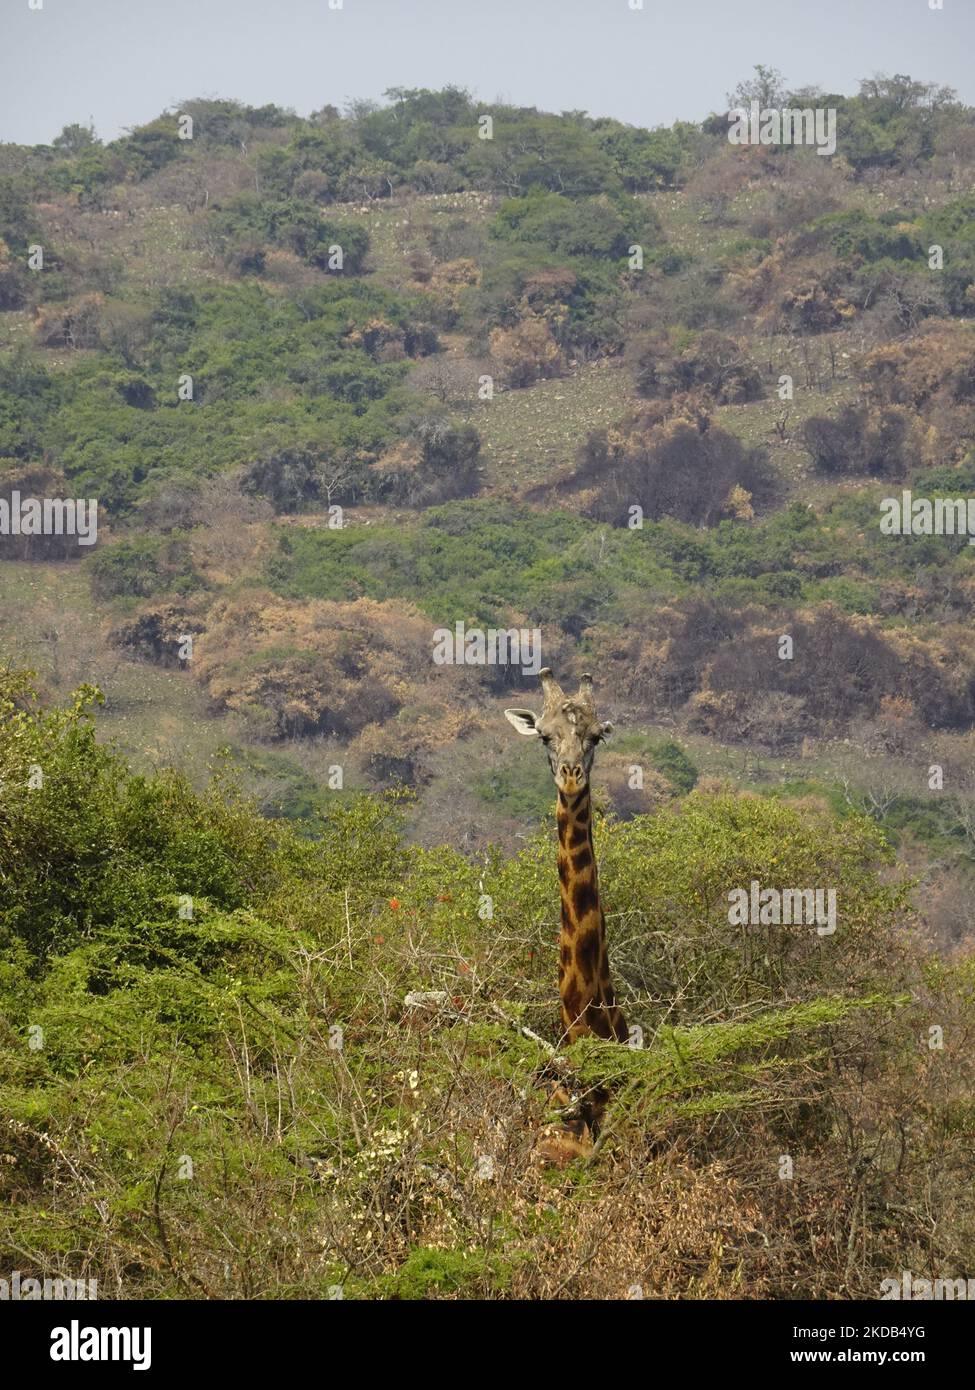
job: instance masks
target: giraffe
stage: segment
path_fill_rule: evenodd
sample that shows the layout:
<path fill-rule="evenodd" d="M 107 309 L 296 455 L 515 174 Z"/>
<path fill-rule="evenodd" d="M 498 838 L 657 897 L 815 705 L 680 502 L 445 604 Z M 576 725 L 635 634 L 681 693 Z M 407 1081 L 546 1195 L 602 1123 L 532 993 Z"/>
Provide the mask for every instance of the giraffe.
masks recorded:
<path fill-rule="evenodd" d="M 577 694 L 568 699 L 548 667 L 538 672 L 544 696 L 541 716 L 525 709 L 505 709 L 505 716 L 521 735 L 539 738 L 545 746 L 557 791 L 558 863 L 561 897 L 559 984 L 562 1030 L 569 1043 L 587 1034 L 623 1042 L 629 1037 L 623 1015 L 616 1002 L 609 971 L 604 915 L 600 901 L 592 833 L 589 777 L 597 744 L 611 734 L 612 724 L 597 720 L 590 673 L 583 674 Z"/>

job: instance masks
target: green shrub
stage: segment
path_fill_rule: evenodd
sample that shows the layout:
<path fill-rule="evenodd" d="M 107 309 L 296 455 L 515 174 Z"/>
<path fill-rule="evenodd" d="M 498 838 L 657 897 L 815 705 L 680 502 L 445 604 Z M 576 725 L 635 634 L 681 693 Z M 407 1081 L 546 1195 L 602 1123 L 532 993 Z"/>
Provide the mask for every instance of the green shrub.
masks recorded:
<path fill-rule="evenodd" d="M 129 540 L 120 540 L 98 549 L 89 561 L 93 593 L 100 598 L 131 597 L 145 598 L 164 593 L 185 594 L 203 586 L 203 580 L 194 567 L 187 542 L 177 535 L 164 536 L 139 536 Z"/>
<path fill-rule="evenodd" d="M 329 221 L 321 217 L 318 207 L 310 201 L 294 197 L 278 201 L 266 200 L 255 194 L 244 194 L 211 213 L 218 233 L 238 247 L 243 239 L 278 246 L 291 251 L 310 264 L 325 271 L 332 269 L 333 247 L 341 248 L 342 262 L 339 268 L 343 274 L 355 275 L 360 273 L 369 247 L 369 234 L 359 223 Z"/>
<path fill-rule="evenodd" d="M 555 193 L 535 193 L 531 197 L 507 199 L 501 206 L 492 227 L 493 234 L 500 239 L 538 243 L 557 255 L 568 257 L 591 257 L 618 260 L 627 255 L 632 242 L 640 242 L 648 253 L 659 231 L 654 218 L 643 214 L 634 203 L 615 203 L 606 197 L 571 199 Z"/>

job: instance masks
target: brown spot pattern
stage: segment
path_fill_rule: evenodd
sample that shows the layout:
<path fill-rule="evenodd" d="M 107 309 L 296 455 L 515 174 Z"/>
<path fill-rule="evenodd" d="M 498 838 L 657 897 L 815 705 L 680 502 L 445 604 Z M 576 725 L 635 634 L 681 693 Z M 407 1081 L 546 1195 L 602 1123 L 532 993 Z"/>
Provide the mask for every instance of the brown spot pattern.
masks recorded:
<path fill-rule="evenodd" d="M 559 966 L 562 1024 L 570 1039 L 589 1033 L 609 1039 L 627 1040 L 627 1030 L 610 981 L 605 940 L 605 924 L 599 902 L 597 872 L 591 834 L 591 802 L 588 787 L 570 799 L 558 793 L 557 820 L 560 848 L 558 868 L 562 901 Z"/>

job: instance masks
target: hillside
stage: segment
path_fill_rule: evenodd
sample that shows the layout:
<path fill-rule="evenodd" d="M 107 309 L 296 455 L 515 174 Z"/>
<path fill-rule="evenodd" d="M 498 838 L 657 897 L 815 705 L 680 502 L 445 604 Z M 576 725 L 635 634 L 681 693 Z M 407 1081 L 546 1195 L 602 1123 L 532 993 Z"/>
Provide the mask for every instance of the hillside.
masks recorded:
<path fill-rule="evenodd" d="M 461 89 L 393 89 L 384 103 L 296 112 L 211 98 L 187 101 L 110 143 L 73 124 L 47 146 L 0 145 L 0 504 L 33 495 L 97 500 L 97 536 L 0 534 L 0 632 L 4 669 L 0 1035 L 7 1257 L 89 1274 L 131 1297 L 363 1297 L 627 1297 L 870 1298 L 890 1270 L 963 1272 L 973 1249 L 971 1057 L 975 863 L 975 554 L 964 534 L 886 534 L 883 499 L 975 497 L 975 113 L 946 89 L 897 75 L 814 100 L 837 109 L 842 138 L 829 160 L 810 148 L 730 145 L 724 111 L 662 129 L 480 102 Z M 523 662 L 439 664 L 438 631 L 538 629 L 541 660 L 568 686 L 589 669 L 615 734 L 595 760 L 598 849 L 615 976 L 642 1048 L 576 1043 L 570 1066 L 579 1085 L 612 1082 L 614 1102 L 597 1152 L 568 1174 L 539 1171 L 532 1146 L 551 1116 L 537 1083 L 556 1044 L 554 794 L 545 758 L 510 733 L 502 711 L 539 702 Z M 844 899 L 836 941 L 780 930 L 730 940 L 726 894 L 752 878 L 771 888 L 829 883 Z M 738 94 L 797 101 L 762 70 Z"/>

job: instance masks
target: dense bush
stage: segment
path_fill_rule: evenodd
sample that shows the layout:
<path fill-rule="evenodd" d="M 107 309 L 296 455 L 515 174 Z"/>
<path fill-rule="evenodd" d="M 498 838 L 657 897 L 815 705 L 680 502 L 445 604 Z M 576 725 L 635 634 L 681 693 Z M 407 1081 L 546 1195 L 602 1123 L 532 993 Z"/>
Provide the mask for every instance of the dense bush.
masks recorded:
<path fill-rule="evenodd" d="M 15 534 L 8 528 L 0 535 L 0 558 L 8 560 L 77 560 L 91 554 L 91 542 L 97 540 L 97 510 L 93 513 L 87 512 L 90 542 L 82 546 L 62 519 L 62 534 Z M 9 508 L 13 493 L 19 493 L 22 505 L 26 499 L 67 499 L 70 491 L 63 476 L 44 464 L 29 465 L 17 460 L 0 458 L 0 498 Z"/>
<path fill-rule="evenodd" d="M 46 369 L 35 362 L 31 356 L 22 350 L 0 357 L 0 456 L 33 462 L 41 451 L 49 422 L 60 400 L 59 383 Z"/>
<path fill-rule="evenodd" d="M 938 461 L 961 458 L 969 452 L 975 439 L 975 336 L 970 325 L 929 319 L 919 334 L 909 340 L 886 344 L 867 354 L 857 368 L 870 404 L 907 407 L 935 434 L 928 452 Z"/>
<path fill-rule="evenodd" d="M 423 466 L 434 480 L 444 479 L 449 490 L 445 497 L 467 495 L 475 489 L 481 444 L 479 433 L 472 425 L 456 426 L 445 420 L 434 418 L 419 424 L 417 434 L 421 442 Z"/>
<path fill-rule="evenodd" d="M 148 597 L 163 593 L 186 593 L 202 586 L 202 580 L 195 570 L 186 540 L 177 534 L 166 536 L 140 536 L 116 541 L 99 549 L 89 561 L 93 594 L 98 598 L 129 597 Z"/>
<path fill-rule="evenodd" d="M 553 253 L 566 257 L 591 257 L 618 260 L 628 255 L 631 243 L 641 243 L 648 255 L 652 243 L 659 235 L 659 228 L 653 215 L 642 213 L 633 202 L 613 202 L 605 196 L 585 199 L 572 199 L 556 193 L 538 194 L 525 198 L 509 199 L 502 203 L 492 227 L 492 234 L 501 239 L 539 243 Z"/>
<path fill-rule="evenodd" d="M 241 489 L 246 493 L 267 496 L 278 513 L 288 513 L 300 511 L 302 507 L 321 498 L 321 465 L 308 451 L 287 449 L 275 451 L 253 462 L 245 468 L 241 476 Z"/>
<path fill-rule="evenodd" d="M 563 358 L 557 341 L 548 322 L 540 315 L 531 314 L 522 319 L 511 329 L 494 328 L 489 339 L 492 361 L 496 364 L 501 381 L 507 385 L 517 388 L 529 387 L 538 380 L 558 374 Z"/>
<path fill-rule="evenodd" d="M 789 612 L 781 603 L 769 612 L 700 599 L 658 614 L 652 641 L 635 632 L 631 639 L 639 648 L 636 658 L 612 671 L 621 689 L 653 712 L 681 710 L 692 727 L 728 742 L 751 742 L 780 748 L 797 743 L 805 734 L 836 735 L 857 717 L 877 716 L 889 696 L 905 698 L 922 723 L 934 728 L 967 728 L 975 715 L 975 672 L 969 661 L 947 661 L 952 638 L 918 636 L 901 629 L 885 631 L 875 619 L 848 615 L 826 602 L 814 611 Z M 783 633 L 793 640 L 793 657 L 781 660 L 778 647 Z"/>
<path fill-rule="evenodd" d="M 651 399 L 704 388 L 718 404 L 743 403 L 759 399 L 763 394 L 763 385 L 760 373 L 741 344 L 732 338 L 712 330 L 706 330 L 692 338 L 686 346 L 672 345 L 666 333 L 660 332 L 637 336 L 628 343 L 628 355 L 633 362 L 637 387 L 641 395 Z"/>
<path fill-rule="evenodd" d="M 736 437 L 710 423 L 708 415 L 698 413 L 696 420 L 681 415 L 660 421 L 636 416 L 619 429 L 594 431 L 581 450 L 581 465 L 565 485 L 572 489 L 586 489 L 584 504 L 588 514 L 617 526 L 630 526 L 636 506 L 650 519 L 672 516 L 695 525 L 711 525 L 744 503 L 765 506 L 774 494 L 774 477 L 763 449 L 744 447 Z"/>
<path fill-rule="evenodd" d="M 369 246 L 368 231 L 358 223 L 325 221 L 314 203 L 296 197 L 273 203 L 254 194 L 243 194 L 212 214 L 219 234 L 240 255 L 241 246 L 268 244 L 288 250 L 319 269 L 352 275 L 360 274 Z M 342 263 L 334 270 L 330 263 L 334 257 L 333 246 L 341 249 Z"/>
<path fill-rule="evenodd" d="M 334 802 L 316 839 L 299 839 L 283 820 L 265 821 L 225 783 L 199 794 L 171 772 L 140 778 L 96 740 L 87 690 L 66 710 L 43 714 L 20 679 L 5 681 L 0 757 L 5 796 L 0 836 L 2 1073 L 0 1249 L 15 1269 L 98 1279 L 101 1297 L 318 1297 L 340 1283 L 347 1298 L 620 1297 L 635 1278 L 660 1297 L 876 1297 L 880 1279 L 901 1267 L 932 1275 L 963 1266 L 973 1212 L 967 1162 L 971 1069 L 964 1046 L 950 1066 L 918 1041 L 934 1017 L 952 1038 L 971 1033 L 971 970 L 919 958 L 906 943 L 907 885 L 889 878 L 890 851 L 865 819 L 753 797 L 695 794 L 654 816 L 596 826 L 615 972 L 629 1020 L 643 1028 L 642 1048 L 580 1042 L 564 1058 L 579 1078 L 611 1086 L 611 1121 L 598 1159 L 553 1181 L 529 1157 L 547 1116 L 536 1078 L 547 1054 L 520 1026 L 554 1037 L 556 955 L 550 936 L 558 894 L 551 829 L 533 838 L 517 856 L 472 863 L 453 851 L 404 847 L 393 801 Z M 837 932 L 728 924 L 728 892 L 759 877 L 763 889 L 827 883 L 837 890 Z M 790 1153 L 802 1178 L 781 1195 L 779 1154 Z M 714 1229 L 741 1233 L 732 1251 L 715 1250 Z M 493 1182 L 479 1181 L 474 1157 L 494 1157 Z M 495 907 L 489 924 L 476 910 L 487 890 Z"/>
<path fill-rule="evenodd" d="M 836 417 L 813 417 L 804 422 L 802 433 L 804 443 L 817 469 L 826 474 L 861 474 L 902 479 L 920 463 L 921 440 L 915 419 L 904 407 L 892 406 L 881 409 L 871 409 L 865 406 L 849 404 L 841 408 Z"/>
<path fill-rule="evenodd" d="M 336 277 L 295 297 L 268 294 L 253 284 L 164 293 L 139 327 L 140 344 L 120 336 L 129 326 L 116 317 L 113 301 L 99 305 L 97 333 L 104 347 L 110 334 L 119 357 L 87 360 L 59 376 L 50 375 L 24 355 L 0 361 L 0 418 L 0 455 L 26 459 L 43 447 L 76 488 L 97 499 L 107 512 L 127 512 L 163 479 L 243 466 L 262 467 L 265 459 L 306 454 L 338 461 L 329 478 L 355 454 L 360 484 L 368 464 L 397 435 L 397 418 L 407 405 L 400 388 L 409 352 L 422 356 L 437 347 L 431 329 L 413 316 L 408 302 L 359 282 Z M 383 353 L 376 325 L 398 345 L 396 354 Z M 178 397 L 178 385 L 187 376 L 192 379 L 193 399 Z M 78 307 L 57 313 L 56 332 L 60 334 Z"/>
<path fill-rule="evenodd" d="M 301 605 L 278 600 L 258 589 L 248 589 L 241 597 L 218 599 L 208 614 L 205 640 L 192 669 L 216 707 L 241 714 L 256 737 L 276 739 L 326 733 L 348 741 L 368 725 L 391 720 L 404 703 L 404 677 L 430 642 L 427 625 L 409 610 L 385 610 L 365 599 L 350 605 L 317 603 Z"/>

